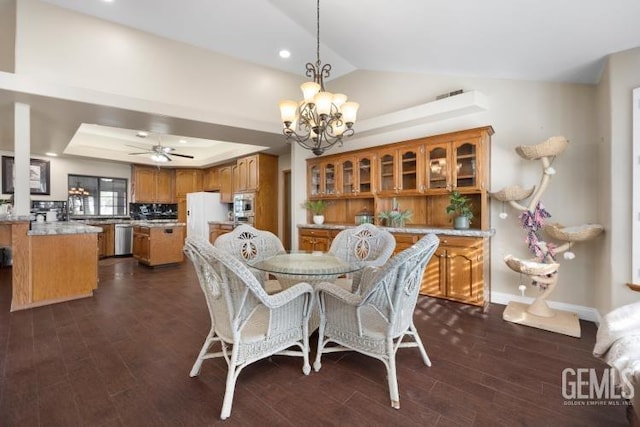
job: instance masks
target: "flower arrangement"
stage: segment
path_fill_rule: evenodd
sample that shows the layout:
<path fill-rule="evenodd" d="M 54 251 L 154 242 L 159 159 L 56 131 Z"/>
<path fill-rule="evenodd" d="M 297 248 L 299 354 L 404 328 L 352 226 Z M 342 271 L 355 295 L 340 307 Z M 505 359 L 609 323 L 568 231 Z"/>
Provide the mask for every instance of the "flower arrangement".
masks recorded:
<path fill-rule="evenodd" d="M 377 218 L 382 222 L 388 226 L 395 227 L 403 227 L 406 221 L 410 221 L 414 213 L 410 209 L 404 210 L 396 210 L 382 211 L 378 213 Z"/>

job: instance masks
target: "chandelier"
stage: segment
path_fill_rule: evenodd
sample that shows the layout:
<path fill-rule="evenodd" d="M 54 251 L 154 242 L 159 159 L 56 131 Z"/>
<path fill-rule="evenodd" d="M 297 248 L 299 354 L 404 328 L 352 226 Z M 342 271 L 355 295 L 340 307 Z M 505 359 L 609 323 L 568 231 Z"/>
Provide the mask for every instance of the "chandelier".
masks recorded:
<path fill-rule="evenodd" d="M 354 125 L 359 104 L 355 102 L 347 102 L 347 96 L 343 94 L 333 94 L 325 90 L 324 79 L 330 76 L 331 64 L 322 64 L 320 58 L 320 47 L 319 0 L 317 0 L 317 59 L 314 65 L 310 62 L 306 64 L 306 76 L 314 79 L 300 85 L 305 99 L 299 102 L 288 100 L 280 101 L 281 116 L 284 127 L 283 132 L 289 142 L 295 141 L 304 148 L 310 150 L 318 156 L 337 143 L 342 146 L 343 137 L 349 137 L 354 134 L 353 123 Z"/>

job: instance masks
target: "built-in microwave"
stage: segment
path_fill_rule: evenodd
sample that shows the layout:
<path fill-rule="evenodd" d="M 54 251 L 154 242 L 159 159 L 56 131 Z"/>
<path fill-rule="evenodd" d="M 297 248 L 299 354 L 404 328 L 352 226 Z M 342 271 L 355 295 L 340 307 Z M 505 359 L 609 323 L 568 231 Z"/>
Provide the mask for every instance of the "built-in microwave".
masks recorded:
<path fill-rule="evenodd" d="M 237 221 L 253 222 L 253 219 L 255 215 L 255 193 L 235 193 L 234 196 L 233 210 L 235 219 Z"/>

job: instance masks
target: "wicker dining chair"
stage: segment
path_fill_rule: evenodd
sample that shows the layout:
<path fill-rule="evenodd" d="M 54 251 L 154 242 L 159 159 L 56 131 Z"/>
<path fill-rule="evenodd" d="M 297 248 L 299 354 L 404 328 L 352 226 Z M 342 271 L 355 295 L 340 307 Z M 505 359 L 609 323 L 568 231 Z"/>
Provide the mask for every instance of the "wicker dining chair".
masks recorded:
<path fill-rule="evenodd" d="M 367 266 L 380 266 L 387 262 L 393 253 L 396 244 L 395 239 L 391 233 L 374 225 L 366 223 L 354 228 L 342 230 L 333 240 L 330 247 L 329 252 L 342 260 L 348 264 L 358 266 L 363 268 Z M 346 276 L 346 278 L 340 278 L 336 280 L 335 284 L 353 292 L 357 292 L 360 281 L 362 270 L 358 270 Z"/>
<path fill-rule="evenodd" d="M 212 325 L 190 373 L 191 378 L 199 375 L 203 361 L 211 358 L 224 357 L 228 367 L 224 398 L 220 418 L 225 419 L 230 417 L 236 381 L 242 369 L 253 362 L 275 355 L 303 357 L 303 374 L 310 374 L 308 328 L 309 315 L 314 298 L 312 285 L 300 283 L 274 295 L 268 295 L 250 270 L 236 258 L 215 247 L 200 237 L 189 237 L 186 242 L 184 251 L 193 264 L 209 310 Z M 220 351 L 215 352 L 210 348 L 216 343 L 220 345 Z M 299 347 L 297 351 L 289 347 Z"/>
<path fill-rule="evenodd" d="M 319 372 L 321 365 L 322 354 L 352 350 L 382 361 L 386 368 L 392 408 L 399 409 L 399 395 L 397 381 L 395 356 L 398 348 L 417 347 L 426 366 L 431 366 L 430 360 L 413 322 L 413 314 L 417 301 L 418 294 L 425 268 L 440 242 L 434 234 L 428 234 L 412 246 L 399 253 L 381 267 L 366 267 L 361 277 L 359 294 L 350 293 L 341 287 L 327 282 L 316 285 L 316 291 L 320 314 L 319 336 L 314 369 Z M 402 342 L 406 335 L 413 338 L 413 342 Z M 326 346 L 331 342 L 336 344 L 332 346 Z"/>
<path fill-rule="evenodd" d="M 282 243 L 276 235 L 266 230 L 260 230 L 246 224 L 241 224 L 235 228 L 232 232 L 221 235 L 214 241 L 214 246 L 226 251 L 240 260 L 247 265 L 254 274 L 263 284 L 264 288 L 268 294 L 279 292 L 283 289 L 277 280 L 269 278 L 268 274 L 252 268 L 251 263 L 260 261 L 275 255 L 286 253 Z"/>

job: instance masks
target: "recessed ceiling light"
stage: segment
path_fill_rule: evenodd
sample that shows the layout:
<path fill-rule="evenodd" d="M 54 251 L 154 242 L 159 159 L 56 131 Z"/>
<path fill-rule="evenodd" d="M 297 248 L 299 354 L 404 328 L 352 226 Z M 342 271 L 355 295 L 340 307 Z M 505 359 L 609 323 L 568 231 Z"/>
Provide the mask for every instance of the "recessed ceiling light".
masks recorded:
<path fill-rule="evenodd" d="M 288 58 L 291 56 L 291 52 L 289 50 L 283 49 L 279 51 L 279 56 L 284 59 Z"/>
<path fill-rule="evenodd" d="M 187 142 L 188 141 L 184 139 L 180 139 L 179 142 L 183 144 L 186 144 Z"/>
<path fill-rule="evenodd" d="M 44 153 L 48 156 L 52 157 L 56 157 L 58 156 L 57 153 L 49 152 Z"/>
<path fill-rule="evenodd" d="M 113 2 L 115 0 L 103 0 L 104 2 L 109 3 Z"/>
<path fill-rule="evenodd" d="M 149 135 L 148 132 L 143 131 L 139 131 L 136 135 L 136 136 L 141 138 L 145 138 Z"/>

